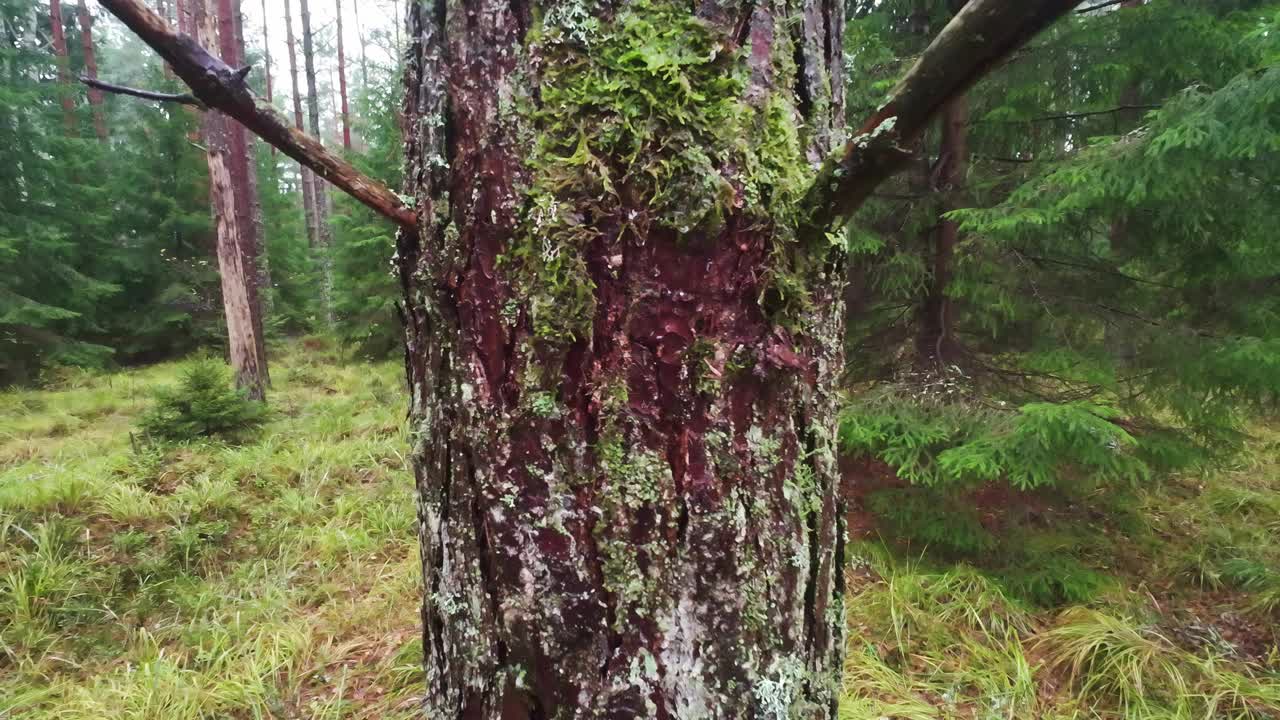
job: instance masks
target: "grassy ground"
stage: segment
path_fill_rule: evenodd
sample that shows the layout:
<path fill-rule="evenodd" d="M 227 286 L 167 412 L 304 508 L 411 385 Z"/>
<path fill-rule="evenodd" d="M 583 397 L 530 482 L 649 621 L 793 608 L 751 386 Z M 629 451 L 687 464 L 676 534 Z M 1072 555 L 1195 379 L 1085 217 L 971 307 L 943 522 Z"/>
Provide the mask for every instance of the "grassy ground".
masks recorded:
<path fill-rule="evenodd" d="M 0 394 L 0 717 L 186 720 L 190 718 L 412 718 L 422 685 L 417 634 L 418 572 L 411 481 L 405 465 L 400 365 L 341 364 L 326 347 L 289 345 L 274 356 L 273 418 L 251 444 L 147 448 L 129 437 L 155 386 L 175 381 L 177 364 L 109 375 L 67 375 L 54 390 Z M 1230 471 L 1163 481 L 1141 489 L 1039 502 L 1030 521 L 1010 529 L 1004 541 L 1039 548 L 1043 561 L 1011 572 L 901 544 L 887 545 L 870 533 L 855 545 L 850 577 L 850 638 L 841 718 L 1110 719 L 1280 718 L 1280 652 L 1275 627 L 1280 598 L 1280 435 L 1262 430 L 1247 461 Z"/>
<path fill-rule="evenodd" d="M 178 366 L 166 365 L 106 376 L 68 376 L 59 390 L 0 394 L 0 717 L 149 719 L 222 718 L 409 718 L 422 690 L 417 633 L 418 574 L 412 483 L 404 460 L 402 365 L 338 365 L 329 351 L 293 347 L 273 364 L 275 414 L 256 443 L 237 446 L 206 443 L 162 450 L 131 447 L 130 431 L 156 385 L 174 382 Z"/>

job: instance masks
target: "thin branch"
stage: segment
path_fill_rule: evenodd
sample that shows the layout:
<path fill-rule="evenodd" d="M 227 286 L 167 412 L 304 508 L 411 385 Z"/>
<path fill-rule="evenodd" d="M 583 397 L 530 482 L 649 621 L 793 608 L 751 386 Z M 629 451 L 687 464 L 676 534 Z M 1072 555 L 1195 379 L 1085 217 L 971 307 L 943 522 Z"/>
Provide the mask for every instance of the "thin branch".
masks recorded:
<path fill-rule="evenodd" d="M 354 166 L 330 152 L 317 140 L 296 129 L 268 103 L 256 97 L 244 80 L 249 68 L 233 69 L 190 37 L 173 32 L 164 19 L 139 0 L 99 0 L 100 4 L 119 19 L 165 60 L 205 106 L 218 110 L 245 126 L 248 130 L 375 211 L 411 231 L 417 228 L 417 213 L 399 196 L 381 183 L 360 173 Z"/>
<path fill-rule="evenodd" d="M 164 93 L 118 85 L 87 77 L 82 75 L 79 80 L 84 84 L 90 87 L 108 92 L 135 97 L 147 100 L 175 103 L 197 107 L 202 109 L 206 107 L 194 96 L 188 93 Z"/>
<path fill-rule="evenodd" d="M 1160 109 L 1163 105 L 1155 104 L 1142 104 L 1134 105 L 1126 104 L 1103 110 L 1064 113 L 1023 119 L 1012 119 L 978 120 L 974 122 L 981 123 L 1024 124 L 1083 119 L 1097 116 L 1108 115 L 1129 111 L 1140 111 Z"/>
<path fill-rule="evenodd" d="M 828 158 L 806 194 L 803 207 L 804 219 L 798 231 L 802 242 L 821 240 L 832 223 L 848 218 L 884 180 L 903 169 L 913 153 L 909 151 L 943 105 L 964 93 L 1047 26 L 1075 8 L 1079 0 L 970 0 L 939 34 L 891 93 L 889 102 L 874 112 L 839 152 Z"/>

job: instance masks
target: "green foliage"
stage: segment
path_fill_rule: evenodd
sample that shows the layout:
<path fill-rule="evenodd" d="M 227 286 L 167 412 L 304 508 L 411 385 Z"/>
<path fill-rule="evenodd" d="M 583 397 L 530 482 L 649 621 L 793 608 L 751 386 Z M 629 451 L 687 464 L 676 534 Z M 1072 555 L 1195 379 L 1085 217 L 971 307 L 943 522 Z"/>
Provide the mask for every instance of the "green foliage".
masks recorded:
<path fill-rule="evenodd" d="M 335 246 L 333 251 L 335 330 L 342 342 L 364 357 L 380 359 L 399 351 L 402 344 L 400 321 L 394 309 L 402 291 L 390 264 L 395 251 L 395 228 L 384 218 L 348 197 L 336 197 L 334 218 Z M 401 88 L 397 68 L 373 65 L 370 85 L 357 94 L 353 108 L 355 128 L 364 146 L 349 158 L 362 172 L 386 182 L 389 187 L 399 187 L 404 152 L 400 126 Z"/>
<path fill-rule="evenodd" d="M 846 408 L 839 423 L 842 448 L 852 456 L 873 458 L 891 466 L 898 477 L 913 483 L 928 486 L 967 485 L 992 481 L 1006 481 L 1020 489 L 1042 488 L 1083 473 L 1095 481 L 1136 482 L 1148 476 L 1148 467 L 1136 453 L 1138 441 L 1116 422 L 1113 409 L 1086 403 L 1030 403 L 1016 409 L 980 409 L 967 402 L 952 403 L 932 398 L 904 398 L 900 392 L 882 392 L 864 397 Z"/>
<path fill-rule="evenodd" d="M 159 388 L 154 394 L 154 407 L 140 419 L 139 427 L 146 436 L 160 440 L 174 442 L 189 441 L 216 436 L 235 437 L 261 425 L 266 419 L 266 408 L 260 403 L 249 400 L 244 393 L 231 387 L 229 370 L 221 361 L 206 357 L 191 362 L 184 368 L 177 386 Z"/>

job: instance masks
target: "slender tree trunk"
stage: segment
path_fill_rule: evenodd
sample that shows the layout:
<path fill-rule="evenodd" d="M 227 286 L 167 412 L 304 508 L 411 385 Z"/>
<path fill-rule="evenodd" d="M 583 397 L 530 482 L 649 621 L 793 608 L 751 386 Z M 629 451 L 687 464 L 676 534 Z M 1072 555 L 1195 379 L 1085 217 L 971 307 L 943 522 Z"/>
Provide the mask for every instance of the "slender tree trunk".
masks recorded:
<path fill-rule="evenodd" d="M 71 94 L 70 83 L 69 57 L 65 36 L 65 29 L 62 8 L 60 0 L 50 0 L 50 12 L 52 45 L 58 70 L 60 101 L 63 110 L 65 127 L 68 135 L 75 135 L 77 131 L 77 123 L 75 113 L 75 104 Z"/>
<path fill-rule="evenodd" d="M 91 79 L 98 79 L 98 70 L 92 31 L 93 19 L 85 0 L 78 0 L 78 16 L 81 33 L 81 40 L 84 57 L 85 69 L 85 75 Z M 95 132 L 99 140 L 106 141 L 108 137 L 108 132 L 104 112 L 104 98 L 101 90 L 91 87 L 87 92 L 92 109 Z"/>
<path fill-rule="evenodd" d="M 315 250 L 319 253 L 321 265 L 321 299 L 327 324 L 331 326 L 334 321 L 333 298 L 333 277 L 331 252 L 332 234 L 329 224 L 329 206 L 326 186 L 320 182 L 313 182 L 314 211 L 316 223 Z M 307 103 L 311 134 L 318 140 L 323 140 L 320 121 L 320 108 L 315 65 L 314 42 L 308 0 L 300 0 L 304 64 L 307 87 Z"/>
<path fill-rule="evenodd" d="M 189 4 L 190 0 L 175 0 L 175 12 L 178 31 L 183 34 L 191 35 L 191 22 L 189 8 Z"/>
<path fill-rule="evenodd" d="M 273 296 L 268 247 L 259 186 L 257 160 L 257 138 L 241 126 L 240 130 L 245 140 L 244 162 L 246 181 L 246 191 L 249 201 L 249 209 L 253 231 L 255 258 L 258 271 L 257 293 L 259 297 L 259 312 L 257 316 L 259 327 L 259 340 L 263 343 L 262 352 L 264 359 L 266 354 L 264 329 L 262 325 L 264 318 L 270 317 L 273 306 Z M 247 64 L 247 44 L 244 32 L 244 17 L 242 0 L 233 0 L 233 8 L 236 36 L 236 67 Z M 270 92 L 269 50 L 267 50 L 266 78 L 268 97 Z"/>
<path fill-rule="evenodd" d="M 291 7 L 293 0 L 284 0 L 288 53 L 295 127 L 300 130 L 305 130 L 302 100 L 298 78 L 296 44 L 293 28 Z M 318 236 L 314 194 L 316 180 L 314 175 L 310 169 L 300 166 L 304 213 L 309 247 L 314 249 L 318 244 Z"/>
<path fill-rule="evenodd" d="M 830 246 L 803 248 L 787 230 L 784 195 L 755 185 L 746 166 L 804 167 L 840 142 L 843 4 L 810 2 L 791 10 L 775 4 L 702 3 L 703 25 L 680 11 L 601 3 L 588 7 L 601 33 L 588 45 L 523 31 L 547 9 L 503 0 L 462 0 L 446 5 L 410 4 L 407 192 L 415 194 L 422 231 L 399 239 L 398 259 L 404 290 L 426 600 L 423 608 L 428 718 L 834 718 L 843 646 L 843 535 L 835 452 L 836 379 L 842 365 L 839 263 L 822 261 Z M 571 159 L 580 137 L 612 132 L 614 111 L 535 105 L 579 83 L 647 81 L 595 63 L 626 52 L 610 36 L 625 27 L 615 13 L 631 13 L 630 27 L 681 28 L 671 52 L 702 58 L 698 102 L 743 119 L 682 127 L 668 111 L 677 96 L 630 110 L 662 114 L 676 125 L 649 126 L 652 136 L 637 137 L 636 167 L 677 167 L 665 182 L 687 189 L 674 198 L 599 144 L 584 166 Z M 800 285 L 803 299 L 782 289 L 780 272 Z M 750 78 L 744 85 L 713 86 L 722 78 Z M 525 138 L 543 138 L 538 160 Z M 749 52 L 734 52 L 739 38 L 749 38 Z M 683 165 L 670 154 L 705 159 Z"/>
<path fill-rule="evenodd" d="M 359 13 L 359 1 L 357 0 L 352 6 L 358 41 L 360 45 L 360 55 L 361 87 L 367 92 L 369 85 L 369 80 L 367 58 L 366 38 L 363 33 Z M 397 18 L 392 21 L 398 25 L 401 19 Z"/>
<path fill-rule="evenodd" d="M 259 351 L 262 346 L 258 336 L 259 322 L 255 321 L 256 292 L 252 289 L 258 279 L 252 253 L 247 251 L 244 237 L 250 225 L 247 213 L 240 211 L 235 168 L 244 155 L 235 147 L 233 122 L 220 113 L 211 111 L 203 114 L 203 134 L 207 142 L 211 192 L 217 235 L 217 253 L 229 342 L 229 353 L 237 384 L 256 399 L 265 399 L 267 381 L 265 356 Z M 192 23 L 199 42 L 209 47 L 219 47 L 216 19 L 205 5 L 205 0 L 188 0 L 192 13 Z M 223 23 L 223 31 L 235 39 L 233 26 Z"/>
<path fill-rule="evenodd" d="M 342 0 L 336 0 L 337 43 L 338 65 L 337 69 L 339 84 L 341 107 L 341 122 L 343 146 L 348 152 L 352 149 L 347 80 L 346 73 L 343 28 Z"/>
<path fill-rule="evenodd" d="M 958 351 L 954 335 L 954 316 L 953 305 L 947 293 L 952 276 L 955 249 L 959 239 L 958 223 L 941 216 L 962 206 L 959 201 L 968 167 L 968 130 L 969 114 L 967 98 L 960 96 L 947 103 L 940 118 L 941 138 L 938 166 L 930 180 L 929 189 L 940 195 L 941 215 L 932 231 L 931 256 L 929 260 L 930 278 L 926 294 L 919 312 L 919 331 L 917 337 L 917 359 L 922 368 L 936 370 L 955 361 Z"/>
<path fill-rule="evenodd" d="M 256 163 L 253 153 L 254 138 L 239 123 L 227 122 L 229 153 L 227 160 L 235 201 L 236 222 L 238 227 L 238 242 L 244 257 L 244 266 L 254 274 L 254 281 L 246 285 L 249 294 L 251 317 L 254 324 L 256 347 L 263 383 L 270 384 L 267 366 L 260 286 L 263 281 L 261 259 L 263 242 L 260 233 L 260 222 L 255 222 L 255 208 L 258 204 L 256 181 Z M 232 67 L 243 67 L 245 59 L 240 14 L 240 0 L 216 0 L 219 49 L 222 60 Z"/>
<path fill-rule="evenodd" d="M 268 104 L 274 104 L 273 94 L 272 65 L 271 58 L 269 26 L 267 0 L 262 0 L 263 23 L 263 41 L 265 84 L 265 96 Z M 272 153 L 277 152 L 273 146 Z"/>

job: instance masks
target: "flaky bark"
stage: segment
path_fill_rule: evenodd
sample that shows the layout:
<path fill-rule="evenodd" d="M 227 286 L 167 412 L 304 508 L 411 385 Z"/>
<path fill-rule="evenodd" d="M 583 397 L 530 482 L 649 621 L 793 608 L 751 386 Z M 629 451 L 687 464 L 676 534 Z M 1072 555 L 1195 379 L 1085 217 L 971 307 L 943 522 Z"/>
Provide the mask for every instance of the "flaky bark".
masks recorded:
<path fill-rule="evenodd" d="M 203 116 L 203 134 L 206 140 L 211 194 L 217 234 L 217 253 L 228 336 L 229 354 L 238 387 L 245 389 L 253 399 L 265 399 L 267 381 L 265 358 L 259 350 L 262 346 L 254 316 L 256 295 L 252 288 L 257 278 L 252 252 L 246 252 L 245 233 L 249 215 L 239 211 L 234 167 L 237 159 L 231 120 L 218 113 L 210 112 Z M 205 5 L 205 0 L 188 0 L 191 7 L 193 25 L 199 41 L 209 46 L 217 46 L 216 19 Z"/>
<path fill-rule="evenodd" d="M 826 231 L 901 162 L 887 162 L 943 106 L 1071 3 L 976 0 L 945 30 L 893 96 L 900 136 L 884 116 L 814 173 L 806 163 L 840 144 L 841 4 L 832 0 L 750 5 L 704 0 L 695 15 L 680 5 L 460 0 L 453 3 L 411 3 L 406 89 L 406 192 L 413 194 L 418 222 L 401 224 L 397 257 L 403 292 L 425 593 L 423 610 L 427 716 L 433 719 L 834 717 L 842 641 L 843 537 L 835 458 L 836 382 L 841 365 L 840 265 Z"/>
<path fill-rule="evenodd" d="M 98 70 L 92 30 L 93 19 L 86 4 L 86 0 L 78 0 L 77 12 L 81 34 L 81 41 L 84 58 L 86 77 L 97 80 L 98 76 Z M 100 140 L 104 141 L 109 137 L 104 112 L 104 99 L 102 91 L 91 86 L 88 93 L 93 115 L 93 122 L 96 135 Z"/>
<path fill-rule="evenodd" d="M 246 286 L 249 298 L 250 316 L 254 326 L 255 352 L 263 383 L 269 385 L 269 381 L 260 287 L 269 287 L 269 276 L 264 272 L 261 212 L 258 196 L 256 163 L 253 146 L 254 140 L 241 124 L 228 122 L 225 129 L 229 146 L 226 161 L 234 194 L 238 245 L 243 256 L 242 261 L 244 267 L 253 274 L 253 281 Z M 243 37 L 240 15 L 240 0 L 217 0 L 218 43 L 223 62 L 232 67 L 243 67 L 245 59 Z"/>
<path fill-rule="evenodd" d="M 428 679 L 427 718 L 834 718 L 843 635 L 841 594 L 844 553 L 834 448 L 836 375 L 841 367 L 838 268 L 790 241 L 781 208 L 754 207 L 746 173 L 728 163 L 708 169 L 727 192 L 724 221 L 682 228 L 657 214 L 642 175 L 609 158 L 616 199 L 597 207 L 594 193 L 557 195 L 572 229 L 545 235 L 528 213 L 529 189 L 556 171 L 532 163 L 527 139 L 548 131 L 553 117 L 509 109 L 540 102 L 533 92 L 589 79 L 577 72 L 599 48 L 529 41 L 523 30 L 553 8 L 487 0 L 465 0 L 442 11 L 414 2 L 410 10 L 408 186 L 423 214 L 420 234 L 402 234 L 398 255 L 405 292 L 426 596 L 424 619 Z M 743 162 L 785 162 L 798 171 L 838 142 L 840 33 L 839 2 L 788 6 L 704 5 L 702 29 L 686 27 L 692 54 L 702 41 L 720 46 L 708 77 L 752 76 L 752 82 L 717 100 L 745 113 Z M 544 259 L 553 256 L 584 273 L 572 279 L 589 295 L 589 314 L 571 338 L 540 329 L 568 310 L 557 289 L 527 278 Z M 781 297 L 771 278 L 786 271 L 809 288 L 805 303 Z M 590 5 L 602 37 L 621 30 L 613 5 Z M 776 159 L 753 150 L 772 131 L 794 139 Z M 564 108 L 590 135 L 601 118 Z M 684 18 L 638 12 L 632 20 L 664 25 Z M 665 131 L 641 152 L 662 154 Z M 676 182 L 701 180 L 701 168 L 690 167 Z M 740 36 L 750 36 L 749 53 L 734 53 Z M 807 18 L 800 28 L 788 22 L 794 12 Z"/>

